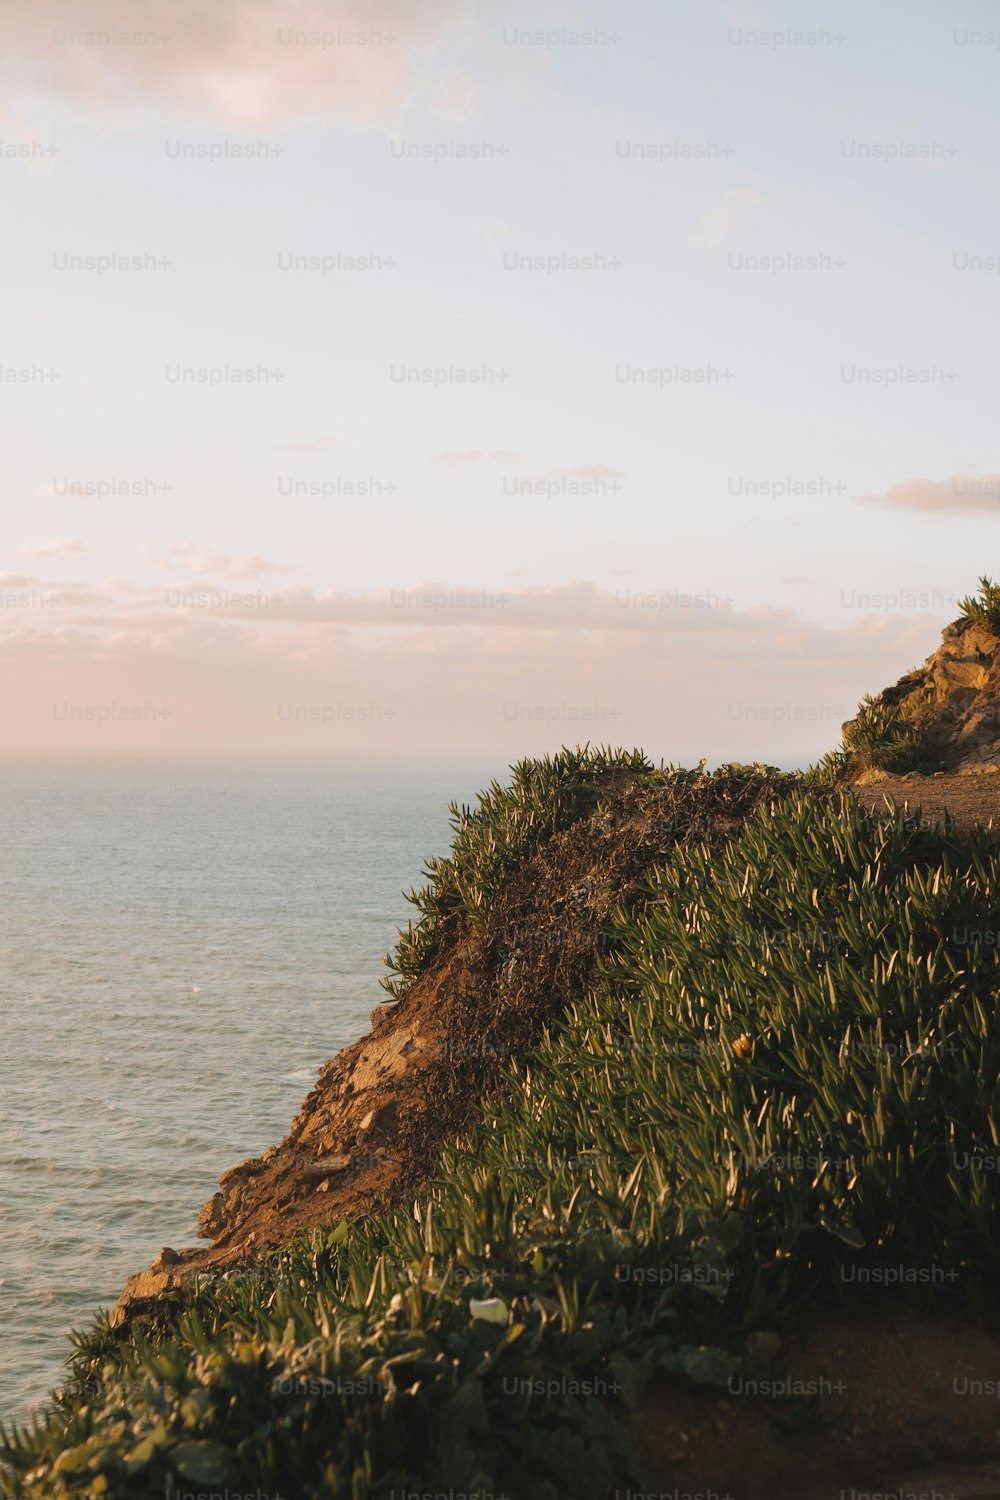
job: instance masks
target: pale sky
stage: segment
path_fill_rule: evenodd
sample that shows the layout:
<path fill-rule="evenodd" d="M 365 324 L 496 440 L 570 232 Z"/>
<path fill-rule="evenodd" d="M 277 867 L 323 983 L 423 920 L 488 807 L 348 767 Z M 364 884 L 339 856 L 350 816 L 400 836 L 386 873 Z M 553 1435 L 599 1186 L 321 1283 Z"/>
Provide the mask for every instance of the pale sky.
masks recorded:
<path fill-rule="evenodd" d="M 0 14 L 3 339 L 0 343 L 4 533 L 0 601 L 5 755 L 121 753 L 515 757 L 585 740 L 642 745 L 654 759 L 807 761 L 833 745 L 857 702 L 923 660 L 981 572 L 995 572 L 1000 499 L 995 338 L 1000 293 L 1000 12 L 985 0 L 806 3 L 477 4 L 472 0 L 38 0 L 20 9 L 7 0 Z"/>

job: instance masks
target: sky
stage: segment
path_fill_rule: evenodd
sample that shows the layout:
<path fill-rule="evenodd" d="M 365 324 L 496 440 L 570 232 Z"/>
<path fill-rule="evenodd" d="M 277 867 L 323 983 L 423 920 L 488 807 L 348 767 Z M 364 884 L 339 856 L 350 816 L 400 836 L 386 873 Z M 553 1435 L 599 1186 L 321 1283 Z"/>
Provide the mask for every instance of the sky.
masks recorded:
<path fill-rule="evenodd" d="M 642 746 L 654 760 L 804 764 L 835 746 L 858 701 L 924 660 L 980 574 L 994 572 L 1000 501 L 995 334 L 1000 285 L 1000 14 L 985 0 L 768 4 L 627 0 L 615 6 L 458 0 L 40 0 L 0 9 L 0 181 L 2 185 L 0 409 L 4 557 L 0 558 L 1 756 L 521 757 L 584 741 Z"/>

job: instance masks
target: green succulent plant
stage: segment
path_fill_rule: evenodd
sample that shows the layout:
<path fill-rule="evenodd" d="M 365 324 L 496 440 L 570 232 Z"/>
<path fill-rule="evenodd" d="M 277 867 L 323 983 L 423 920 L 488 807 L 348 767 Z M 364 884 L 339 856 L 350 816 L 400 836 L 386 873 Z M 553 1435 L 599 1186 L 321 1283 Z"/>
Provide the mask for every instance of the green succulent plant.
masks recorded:
<path fill-rule="evenodd" d="M 592 989 L 552 1028 L 529 1066 L 511 1070 L 505 1095 L 485 1107 L 469 1141 L 444 1150 L 432 1180 L 410 1206 L 305 1234 L 258 1265 L 179 1294 L 155 1324 L 112 1330 L 104 1316 L 78 1336 L 65 1387 L 31 1424 L 0 1433 L 0 1462 L 9 1491 L 32 1498 L 142 1497 L 192 1485 L 360 1500 L 407 1486 L 538 1497 L 600 1497 L 614 1478 L 645 1482 L 619 1416 L 657 1369 L 719 1385 L 766 1345 L 784 1312 L 822 1295 L 839 1267 L 864 1262 L 949 1267 L 968 1296 L 991 1284 L 1000 1244 L 992 1169 L 1000 1139 L 1000 851 L 978 836 L 959 842 L 910 818 L 864 814 L 852 801 L 795 794 L 757 811 L 722 849 L 703 842 L 679 848 L 647 879 L 644 901 L 617 916 L 617 940 Z M 491 788 L 475 812 L 457 812 L 456 845 L 443 890 L 473 922 L 494 881 L 564 819 L 584 815 L 596 792 L 584 762 L 521 763 L 513 789 Z"/>

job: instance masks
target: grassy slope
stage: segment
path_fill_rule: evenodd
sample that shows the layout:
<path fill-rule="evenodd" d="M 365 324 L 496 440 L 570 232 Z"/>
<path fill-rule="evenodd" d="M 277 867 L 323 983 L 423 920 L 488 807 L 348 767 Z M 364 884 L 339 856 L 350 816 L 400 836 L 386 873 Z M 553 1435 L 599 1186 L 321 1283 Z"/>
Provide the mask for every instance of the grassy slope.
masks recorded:
<path fill-rule="evenodd" d="M 958 935 L 1000 928 L 1000 860 L 995 850 L 797 795 L 789 777 L 785 804 L 763 806 L 725 847 L 679 847 L 652 879 L 637 910 L 622 913 L 600 980 L 552 1030 L 530 1067 L 520 1067 L 466 1149 L 447 1149 L 435 1180 L 410 1209 L 323 1233 L 279 1251 L 268 1267 L 202 1290 L 157 1332 L 135 1328 L 122 1340 L 99 1321 L 82 1337 L 68 1388 L 36 1430 L 8 1435 L 3 1452 L 13 1490 L 30 1495 L 149 1495 L 173 1486 L 221 1485 L 287 1496 L 386 1494 L 402 1486 L 554 1497 L 602 1495 L 613 1475 L 644 1481 L 615 1414 L 656 1368 L 722 1382 L 750 1351 L 758 1356 L 785 1311 L 822 1294 L 840 1258 L 956 1266 L 971 1297 L 997 1258 L 991 1175 L 967 1164 L 1000 1140 L 1000 1029 L 994 1016 L 997 946 Z M 455 853 L 420 901 L 426 927 L 404 941 L 397 962 L 405 983 L 436 950 L 455 911 L 481 917 L 534 847 L 577 819 L 601 817 L 601 780 L 624 773 L 652 774 L 633 758 L 571 756 L 520 768 L 511 796 L 496 788 L 475 814 L 460 810 Z"/>

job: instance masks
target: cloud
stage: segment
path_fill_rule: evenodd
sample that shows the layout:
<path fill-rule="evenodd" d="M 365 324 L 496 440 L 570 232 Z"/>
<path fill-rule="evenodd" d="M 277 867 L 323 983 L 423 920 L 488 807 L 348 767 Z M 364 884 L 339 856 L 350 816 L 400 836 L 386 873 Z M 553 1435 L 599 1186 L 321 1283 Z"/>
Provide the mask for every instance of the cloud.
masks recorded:
<path fill-rule="evenodd" d="M 336 450 L 344 446 L 343 440 L 329 438 L 318 438 L 320 439 L 291 441 L 280 445 L 282 451 L 301 452 L 324 452 Z"/>
<path fill-rule="evenodd" d="M 431 111 L 440 118 L 460 120 L 468 120 L 473 112 L 474 84 L 468 76 L 452 68 L 443 78 L 437 91 L 431 101 Z"/>
<path fill-rule="evenodd" d="M 8 85 L 59 98 L 107 123 L 125 122 L 151 107 L 173 121 L 224 125 L 245 131 L 272 127 L 307 116 L 346 121 L 359 126 L 394 126 L 403 103 L 422 81 L 410 51 L 434 43 L 464 8 L 463 0 L 342 0 L 334 8 L 320 0 L 136 0 L 90 0 L 85 8 L 76 0 L 37 0 L 30 6 L 5 5 L 0 13 L 0 48 Z"/>
<path fill-rule="evenodd" d="M 865 495 L 857 497 L 859 503 L 909 511 L 936 512 L 1000 513 L 1000 474 L 956 474 L 939 481 L 927 479 L 908 479 L 878 495 Z"/>
<path fill-rule="evenodd" d="M 37 585 L 41 586 L 41 580 L 28 575 L 8 573 L 0 573 L 0 588 L 7 590 L 24 590 L 29 589 Z"/>
<path fill-rule="evenodd" d="M 93 609 L 103 606 L 113 606 L 113 598 L 106 593 L 99 593 L 80 587 L 56 586 L 48 590 L 48 607 L 72 610 Z"/>
<path fill-rule="evenodd" d="M 55 538 L 43 543 L 26 546 L 20 550 L 22 556 L 34 559 L 67 558 L 86 554 L 89 549 L 82 540 L 75 538 Z"/>
<path fill-rule="evenodd" d="M 585 464 L 569 469 L 556 469 L 549 471 L 551 477 L 564 477 L 584 479 L 617 479 L 623 477 L 624 471 L 611 467 L 599 464 Z"/>
<path fill-rule="evenodd" d="M 588 579 L 507 591 L 464 583 L 452 584 L 435 579 L 362 595 L 352 595 L 336 590 L 317 591 L 303 586 L 280 589 L 271 596 L 276 602 L 267 620 L 284 624 L 299 622 L 447 629 L 487 623 L 496 630 L 562 630 L 598 629 L 613 632 L 697 632 L 716 629 L 732 621 L 734 600 L 713 592 L 670 588 L 642 594 L 626 590 L 608 593 Z M 231 613 L 248 618 L 258 613 L 256 603 L 245 608 L 238 605 Z"/>
<path fill-rule="evenodd" d="M 434 455 L 431 460 L 432 463 L 450 466 L 465 464 L 474 464 L 480 462 L 483 456 L 481 450 L 451 450 Z"/>
<path fill-rule="evenodd" d="M 0 612 L 0 648 L 5 680 L 6 754 L 155 753 L 345 757 L 449 755 L 497 765 L 585 740 L 643 746 L 651 756 L 693 765 L 699 758 L 803 762 L 834 746 L 863 691 L 875 691 L 936 645 L 940 621 L 935 616 L 858 618 L 835 630 L 810 623 L 788 610 L 685 607 L 675 595 L 636 607 L 582 580 L 546 588 L 511 588 L 506 603 L 473 609 L 451 597 L 427 607 L 420 586 L 391 595 L 354 596 L 285 589 L 283 607 L 217 608 L 218 596 L 203 587 L 188 607 L 167 607 L 163 590 L 120 597 L 117 606 L 8 608 Z"/>
<path fill-rule="evenodd" d="M 771 607 L 739 608 L 732 596 L 675 582 L 656 590 L 619 587 L 608 591 L 589 579 L 512 587 L 429 579 L 364 593 L 284 584 L 265 591 L 241 587 L 263 559 L 237 558 L 196 549 L 212 579 L 141 588 L 121 580 L 102 580 L 100 594 L 82 592 L 77 585 L 58 585 L 18 574 L 0 578 L 0 585 L 13 589 L 66 590 L 67 611 L 0 616 L 9 629 L 15 619 L 34 633 L 84 627 L 110 641 L 124 629 L 153 638 L 198 621 L 223 630 L 250 628 L 257 639 L 277 638 L 308 651 L 319 649 L 331 636 L 362 630 L 382 635 L 428 637 L 487 630 L 493 640 L 544 635 L 557 652 L 556 638 L 576 635 L 596 639 L 671 638 L 682 653 L 695 640 L 710 636 L 729 642 L 728 650 L 752 655 L 757 639 L 781 633 L 808 654 L 815 630 L 790 610 Z M 880 603 L 867 619 L 864 596 L 849 604 L 858 628 L 877 635 L 892 626 Z M 900 597 L 899 608 L 948 608 L 945 595 Z"/>
<path fill-rule="evenodd" d="M 750 189 L 731 189 L 725 193 L 699 216 L 695 229 L 685 237 L 688 244 L 717 248 L 735 233 L 738 212 L 742 205 L 756 205 L 767 201 L 765 197 Z"/>
<path fill-rule="evenodd" d="M 513 465 L 521 462 L 522 457 L 519 452 L 512 450 L 497 450 L 489 455 L 478 449 L 471 450 L 452 450 L 433 455 L 431 461 L 432 463 L 450 466 L 475 464 L 488 461 L 498 464 Z"/>
<path fill-rule="evenodd" d="M 757 629 L 758 614 L 737 612 L 731 597 L 672 586 L 656 592 L 606 591 L 587 579 L 509 589 L 430 579 L 360 594 L 288 584 L 268 591 L 216 587 L 200 582 L 141 589 L 120 580 L 103 582 L 104 593 L 79 596 L 87 605 L 98 601 L 108 608 L 71 622 L 94 630 L 116 632 L 127 622 L 130 627 L 156 632 L 175 629 L 179 619 L 211 619 L 213 623 L 252 624 L 262 632 L 315 631 L 319 641 L 328 627 L 385 627 L 408 633 L 486 626 L 502 633 L 526 631 L 686 634 L 732 628 L 737 619 L 746 632 Z M 194 572 L 236 585 L 277 566 L 255 556 L 234 557 L 190 546 L 174 549 Z M 0 585 L 20 589 L 60 587 L 28 576 L 10 574 Z M 48 614 L 44 620 L 33 620 L 32 627 L 64 626 L 71 621 Z"/>
<path fill-rule="evenodd" d="M 184 544 L 172 549 L 172 554 L 181 558 L 191 572 L 229 580 L 245 580 L 255 578 L 266 572 L 283 572 L 289 570 L 283 565 L 271 562 L 256 554 L 229 555 L 191 544 Z"/>

